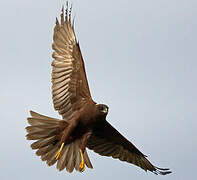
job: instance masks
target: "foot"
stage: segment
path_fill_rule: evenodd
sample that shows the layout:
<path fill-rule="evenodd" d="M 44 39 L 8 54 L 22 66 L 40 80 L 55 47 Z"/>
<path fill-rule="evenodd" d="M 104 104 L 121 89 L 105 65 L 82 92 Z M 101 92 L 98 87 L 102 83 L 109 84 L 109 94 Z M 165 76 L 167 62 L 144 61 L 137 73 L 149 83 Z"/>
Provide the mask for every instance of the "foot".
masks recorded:
<path fill-rule="evenodd" d="M 64 145 L 64 143 L 62 143 L 60 148 L 58 152 L 57 152 L 55 156 L 56 160 L 60 159 L 59 158 Z"/>
<path fill-rule="evenodd" d="M 85 169 L 85 164 L 83 154 L 80 148 L 81 161 L 80 166 L 80 170 L 79 168 L 80 172 L 83 172 Z"/>

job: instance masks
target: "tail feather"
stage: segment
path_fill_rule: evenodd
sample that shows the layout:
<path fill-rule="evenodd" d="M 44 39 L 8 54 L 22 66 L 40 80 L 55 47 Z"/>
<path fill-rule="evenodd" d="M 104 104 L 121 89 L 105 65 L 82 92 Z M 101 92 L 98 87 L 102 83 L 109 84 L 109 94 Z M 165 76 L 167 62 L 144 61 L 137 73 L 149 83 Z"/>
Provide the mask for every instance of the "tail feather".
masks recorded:
<path fill-rule="evenodd" d="M 85 149 L 84 155 L 84 159 L 85 163 L 87 166 L 87 167 L 92 169 L 93 167 L 89 158 L 86 150 Z"/>
<path fill-rule="evenodd" d="M 56 140 L 56 136 L 51 136 L 53 137 L 44 138 L 40 139 L 37 141 L 31 144 L 31 148 L 34 149 L 38 149 L 46 146 L 51 144 Z"/>
<path fill-rule="evenodd" d="M 27 126 L 26 129 L 28 133 L 32 133 L 37 132 L 43 130 L 47 130 L 48 129 L 49 130 L 53 128 L 56 129 L 54 128 L 58 128 L 57 124 L 52 125 L 54 124 L 48 124 L 50 125 L 44 124 L 46 125 L 41 125 Z"/>
<path fill-rule="evenodd" d="M 41 156 L 47 153 L 52 149 L 54 148 L 54 146 L 50 144 L 51 145 L 48 145 L 44 147 L 40 148 L 36 151 L 36 155 Z"/>
<path fill-rule="evenodd" d="M 75 140 L 75 141 L 65 145 L 58 160 L 56 160 L 55 156 L 59 149 L 60 143 L 59 139 L 57 138 L 60 133 L 59 126 L 60 120 L 39 114 L 35 112 L 31 111 L 30 112 L 30 113 L 32 117 L 27 118 L 28 122 L 31 126 L 26 127 L 27 134 L 26 136 L 28 140 L 38 140 L 31 144 L 31 148 L 33 149 L 37 149 L 36 154 L 36 155 L 41 156 L 41 159 L 47 163 L 50 166 L 54 165 L 57 161 L 57 169 L 61 171 L 64 169 L 71 173 L 74 169 L 78 171 L 80 170 L 79 166 L 81 161 L 81 157 L 79 151 L 79 140 Z M 84 156 L 85 164 L 86 164 L 88 168 L 93 168 L 89 158 L 86 150 L 85 149 Z"/>
<path fill-rule="evenodd" d="M 74 143 L 71 143 L 70 145 L 69 156 L 68 163 L 66 167 L 66 170 L 71 173 L 73 171 L 74 167 L 75 156 L 74 151 Z"/>
<path fill-rule="evenodd" d="M 53 118 L 43 115 L 40 114 L 33 111 L 30 111 L 30 115 L 35 118 L 38 118 L 52 120 L 58 120 L 59 122 L 59 119 Z"/>
<path fill-rule="evenodd" d="M 78 151 L 74 152 L 76 153 L 75 162 L 75 167 L 76 171 L 80 171 L 80 165 L 81 159 L 80 152 Z M 75 149 L 77 149 L 78 143 L 75 143 Z"/>
<path fill-rule="evenodd" d="M 42 161 L 46 161 L 52 158 L 52 156 L 53 154 L 55 159 L 55 155 L 58 149 L 58 146 L 54 147 L 53 145 L 53 147 L 49 149 L 49 151 L 41 155 L 41 157 Z M 56 147 L 57 147 L 57 148 L 56 149 Z"/>
<path fill-rule="evenodd" d="M 57 163 L 57 169 L 60 171 L 64 169 L 67 163 L 66 160 L 67 162 L 67 154 L 69 153 L 67 153 L 69 149 L 69 146 L 64 146 L 63 150 L 62 151 L 62 155 L 60 157 L 59 161 Z"/>
<path fill-rule="evenodd" d="M 59 148 L 57 147 L 59 146 L 55 146 L 54 149 L 50 154 L 49 158 L 47 160 L 47 165 L 50 166 L 54 165 L 57 161 L 57 158 L 56 160 L 55 156 Z"/>
<path fill-rule="evenodd" d="M 30 133 L 26 136 L 27 138 L 27 140 L 36 140 L 42 138 L 47 138 L 53 136 L 56 132 L 58 130 L 54 129 L 49 129 L 51 130 L 45 129 L 47 130 L 42 130 L 34 132 L 35 133 Z"/>
<path fill-rule="evenodd" d="M 78 143 L 76 142 L 71 143 L 73 144 L 72 147 L 73 148 L 72 151 L 72 157 L 70 157 L 71 165 L 70 164 L 70 169 L 68 169 L 72 172 L 74 170 L 76 163 L 76 159 L 77 153 L 79 150 L 78 151 L 79 147 L 78 149 Z"/>
<path fill-rule="evenodd" d="M 44 119 L 35 117 L 31 118 L 32 117 L 28 118 L 27 119 L 29 124 L 33 126 L 38 125 L 45 125 L 58 124 L 59 122 L 59 120 L 57 119 Z"/>

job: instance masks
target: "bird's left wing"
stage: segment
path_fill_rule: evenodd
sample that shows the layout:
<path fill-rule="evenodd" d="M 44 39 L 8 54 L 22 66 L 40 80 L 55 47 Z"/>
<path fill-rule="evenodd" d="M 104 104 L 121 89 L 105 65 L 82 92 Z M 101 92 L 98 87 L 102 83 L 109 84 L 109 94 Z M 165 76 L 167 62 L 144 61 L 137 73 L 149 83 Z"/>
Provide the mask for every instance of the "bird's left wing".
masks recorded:
<path fill-rule="evenodd" d="M 62 9 L 61 20 L 60 24 L 56 18 L 56 25 L 54 29 L 53 43 L 52 47 L 54 51 L 52 55 L 54 59 L 52 63 L 53 68 L 52 71 L 52 92 L 54 108 L 63 116 L 63 119 L 70 120 L 82 108 L 88 103 L 93 103 L 91 96 L 85 71 L 84 63 L 79 45 L 76 39 L 74 29 L 74 25 L 71 21 L 71 7 L 69 11 L 68 5 L 67 3 L 66 14 L 64 18 L 64 9 Z"/>
<path fill-rule="evenodd" d="M 125 138 L 114 128 L 106 121 L 105 121 L 96 126 L 95 128 L 92 135 L 89 139 L 87 145 L 88 148 L 103 156 L 110 156 L 114 158 L 117 158 L 122 161 L 127 161 L 125 162 L 131 163 L 140 167 L 146 171 L 148 170 L 156 174 L 160 174 L 164 175 L 172 172 L 168 170 L 170 169 L 165 169 L 156 167 L 149 162 L 144 154 L 143 154 L 130 142 Z"/>

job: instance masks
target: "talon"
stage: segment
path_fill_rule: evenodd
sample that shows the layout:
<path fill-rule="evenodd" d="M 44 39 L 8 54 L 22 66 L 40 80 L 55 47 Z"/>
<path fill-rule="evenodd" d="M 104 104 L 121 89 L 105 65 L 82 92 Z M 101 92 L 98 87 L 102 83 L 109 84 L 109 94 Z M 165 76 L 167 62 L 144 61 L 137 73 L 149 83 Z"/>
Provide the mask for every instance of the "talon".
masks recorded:
<path fill-rule="evenodd" d="M 85 169 L 85 164 L 83 154 L 80 148 L 81 161 L 80 166 L 80 170 L 79 168 L 80 172 L 83 172 Z"/>
<path fill-rule="evenodd" d="M 81 162 L 80 165 L 80 170 L 79 168 L 80 172 L 83 172 L 85 170 L 85 166 L 84 162 Z"/>
<path fill-rule="evenodd" d="M 60 148 L 56 154 L 55 157 L 57 161 L 59 158 L 64 145 L 64 143 L 62 143 Z"/>

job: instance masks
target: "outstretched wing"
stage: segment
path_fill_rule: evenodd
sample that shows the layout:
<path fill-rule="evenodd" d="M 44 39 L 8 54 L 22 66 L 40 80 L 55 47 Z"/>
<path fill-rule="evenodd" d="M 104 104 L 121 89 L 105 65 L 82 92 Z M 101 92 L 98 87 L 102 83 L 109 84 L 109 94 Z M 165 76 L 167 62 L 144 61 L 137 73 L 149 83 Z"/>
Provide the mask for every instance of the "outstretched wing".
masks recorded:
<path fill-rule="evenodd" d="M 63 118 L 68 120 L 72 118 L 75 114 L 77 112 L 83 107 L 84 107 L 86 103 L 93 102 L 91 96 L 86 76 L 84 64 L 82 56 L 78 42 L 77 42 L 74 30 L 74 23 L 71 23 L 71 9 L 72 8 L 68 9 L 68 3 L 64 18 L 64 10 L 62 7 L 61 20 L 60 24 L 56 18 L 56 25 L 54 29 L 53 43 L 52 47 L 54 51 L 52 55 L 54 59 L 52 63 L 52 95 L 54 107 L 63 117 Z"/>
<path fill-rule="evenodd" d="M 146 156 L 139 151 L 134 145 L 125 138 L 114 128 L 106 121 L 103 122 L 94 129 L 92 136 L 89 139 L 87 145 L 88 148 L 103 156 L 110 156 L 114 158 L 117 158 L 122 161 L 127 161 L 125 162 L 131 163 L 140 167 L 146 171 L 148 170 L 156 174 L 166 175 L 172 172 L 168 170 L 170 169 L 165 169 L 156 167 L 149 162 L 146 158 Z"/>

